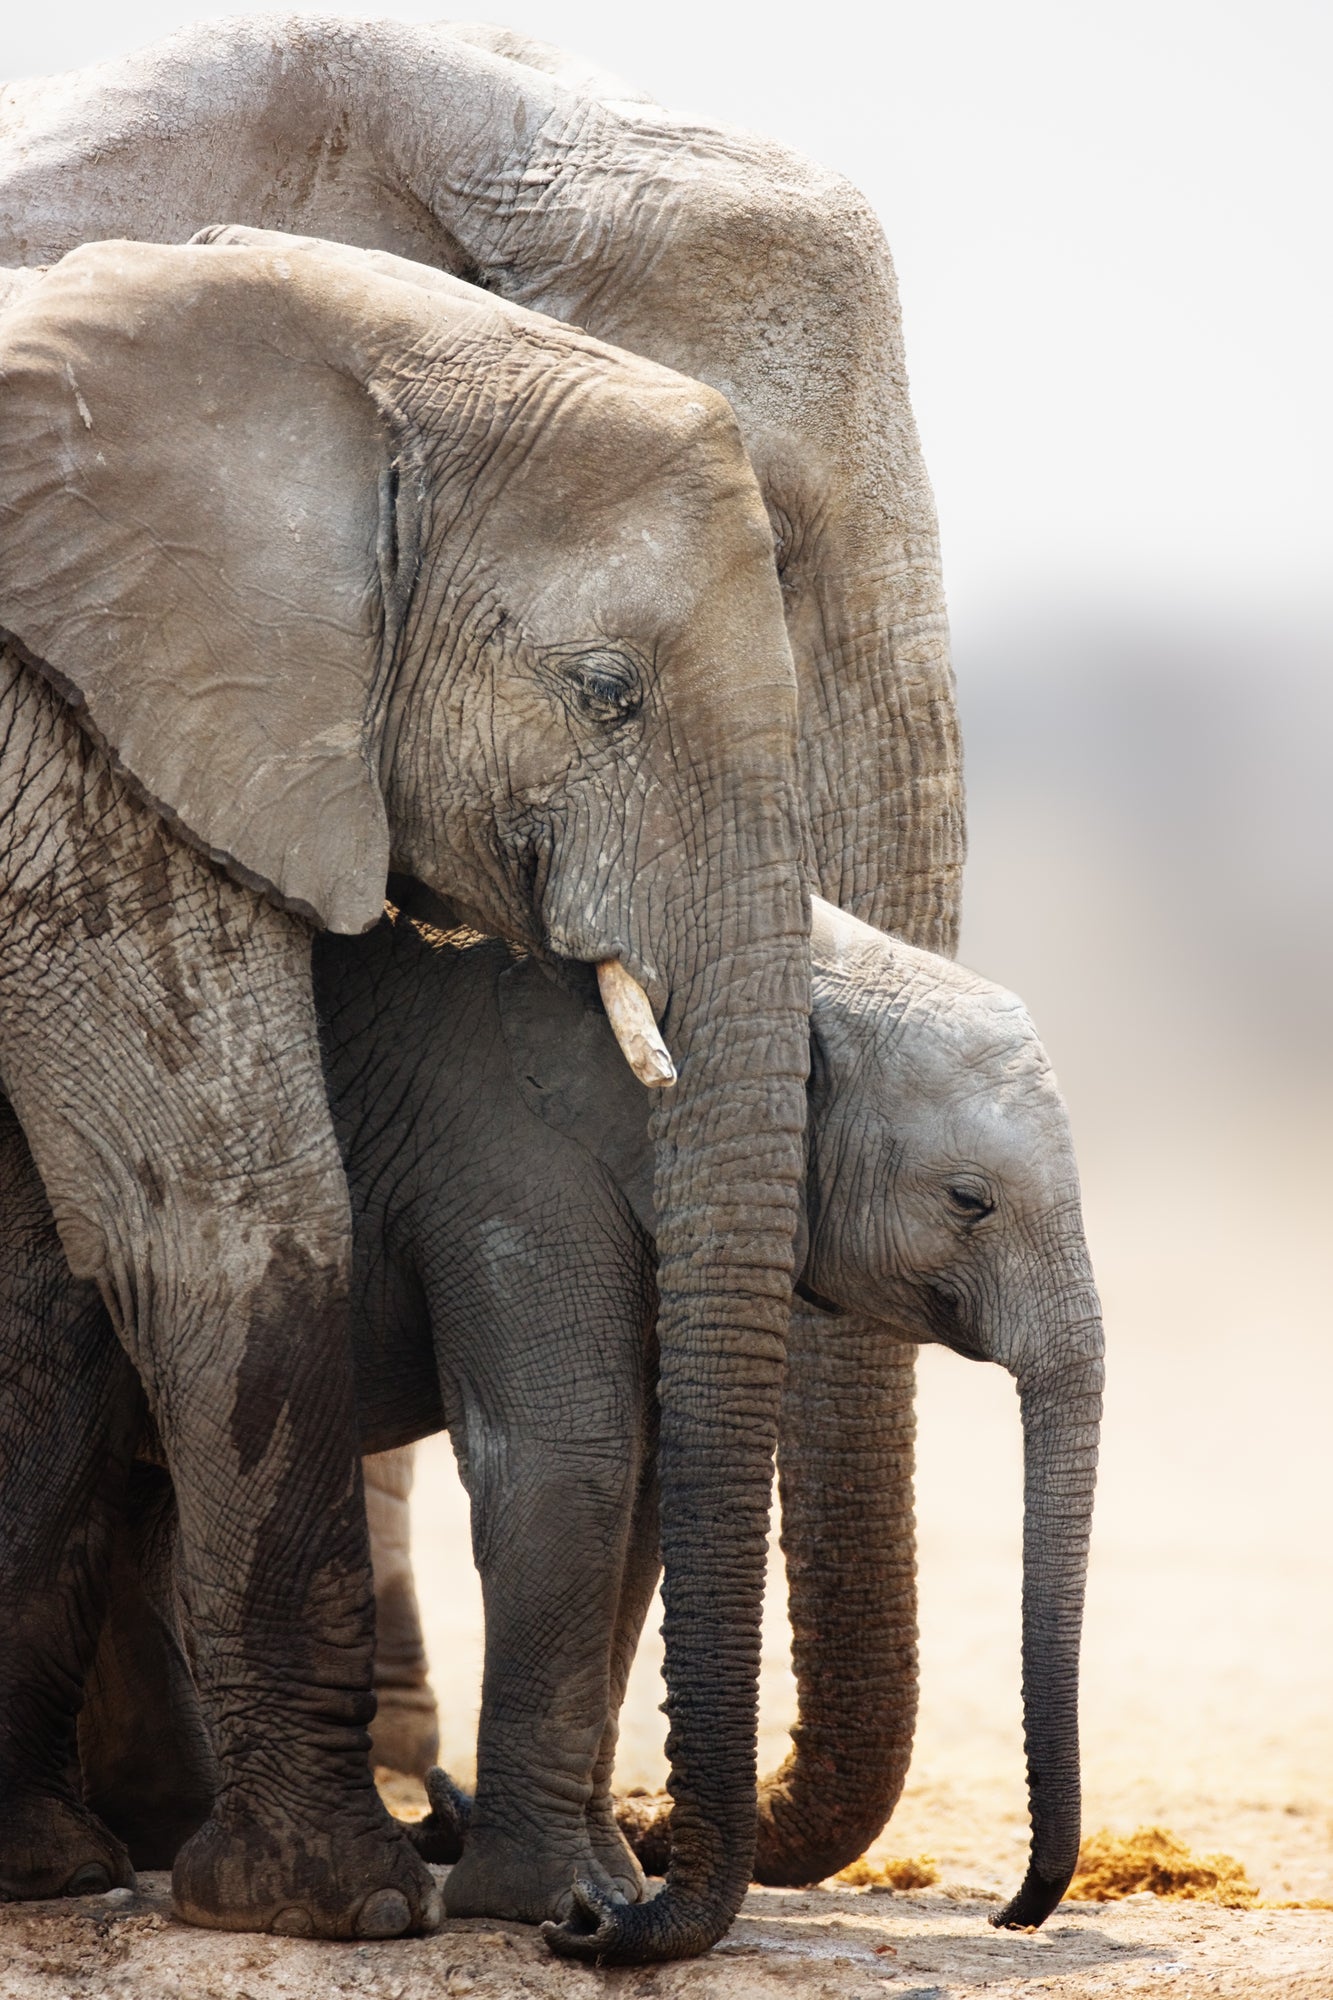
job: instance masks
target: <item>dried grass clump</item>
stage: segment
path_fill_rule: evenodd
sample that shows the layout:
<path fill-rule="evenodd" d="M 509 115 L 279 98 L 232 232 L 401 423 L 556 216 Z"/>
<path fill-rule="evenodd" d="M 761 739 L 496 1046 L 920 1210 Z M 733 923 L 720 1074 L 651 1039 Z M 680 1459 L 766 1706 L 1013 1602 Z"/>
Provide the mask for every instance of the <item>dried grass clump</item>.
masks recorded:
<path fill-rule="evenodd" d="M 1126 1838 L 1115 1836 L 1103 1829 L 1087 1837 L 1081 1847 L 1076 1874 L 1065 1896 L 1072 1901 L 1107 1902 L 1147 1891 L 1165 1899 L 1201 1901 L 1229 1908 L 1252 1908 L 1259 1893 L 1236 1858 L 1224 1853 L 1196 1855 L 1167 1828 L 1145 1825 Z"/>
<path fill-rule="evenodd" d="M 883 1859 L 872 1861 L 864 1855 L 832 1879 L 843 1886 L 881 1888 L 904 1892 L 931 1886 L 939 1882 L 939 1869 L 933 1856 L 924 1855 Z"/>

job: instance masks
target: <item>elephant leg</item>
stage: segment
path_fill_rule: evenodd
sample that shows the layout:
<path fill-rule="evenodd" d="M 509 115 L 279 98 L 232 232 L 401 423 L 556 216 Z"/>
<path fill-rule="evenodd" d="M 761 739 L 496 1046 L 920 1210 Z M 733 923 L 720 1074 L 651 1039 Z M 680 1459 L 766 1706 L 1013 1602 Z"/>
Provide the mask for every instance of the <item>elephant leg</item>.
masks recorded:
<path fill-rule="evenodd" d="M 428 1668 L 411 1563 L 410 1504 L 414 1465 L 412 1446 L 366 1456 L 362 1465 L 375 1595 L 375 1646 L 374 1683 L 378 1707 L 370 1730 L 374 1764 L 423 1777 L 437 1759 L 439 1739 L 436 1703 L 427 1678 Z"/>
<path fill-rule="evenodd" d="M 474 1548 L 483 1586 L 486 1639 L 476 1787 L 463 1853 L 445 1884 L 446 1911 L 451 1916 L 501 1916 L 528 1922 L 569 1915 L 575 1876 L 623 1898 L 628 1884 L 605 1875 L 594 1854 L 586 1818 L 596 1760 L 608 1713 L 609 1664 L 635 1474 L 633 1449 L 589 1450 L 511 1435 L 498 1448 L 469 1425 L 466 1456 L 474 1514 Z"/>
<path fill-rule="evenodd" d="M 368 1765 L 374 1605 L 355 1434 L 346 1289 L 330 1247 L 299 1224 L 200 1228 L 198 1217 L 177 1215 L 132 1265 L 135 1296 L 171 1299 L 171 1327 L 138 1321 L 133 1348 L 160 1430 L 180 1510 L 183 1578 L 199 1684 L 220 1769 L 214 1812 L 175 1857 L 172 1888 L 178 1910 L 189 1920 L 217 1927 L 339 1937 L 396 1935 L 435 1919 L 435 1885 L 379 1802 Z"/>
<path fill-rule="evenodd" d="M 77 1780 L 75 1726 L 104 1604 L 108 1564 L 142 1405 L 138 1383 L 117 1342 L 96 1289 L 72 1277 L 22 1131 L 9 1105 L 0 1099 L 0 1453 L 0 1594 L 6 1631 L 0 1651 L 0 1899 L 96 1893 L 134 1881 L 125 1847 L 85 1805 Z"/>
<path fill-rule="evenodd" d="M 350 1347 L 351 1214 L 320 1067 L 307 927 L 243 890 L 173 835 L 126 790 L 44 685 L 0 657 L 0 1064 L 75 1275 L 96 1282 L 145 1391 L 180 1507 L 183 1584 L 202 1699 L 220 1770 L 215 1810 L 178 1853 L 172 1876 L 176 1909 L 189 1920 L 219 1928 L 378 1937 L 434 1925 L 440 1904 L 433 1878 L 377 1798 L 369 1766 L 373 1609 Z"/>
<path fill-rule="evenodd" d="M 792 1887 L 818 1881 L 855 1860 L 881 1831 L 898 1801 L 910 1761 L 917 1703 L 917 1619 L 913 1497 L 915 1347 L 887 1340 L 883 1325 L 851 1314 L 831 1317 L 797 1301 L 792 1318 L 778 1456 L 782 1527 L 798 1706 L 792 1749 L 780 1770 L 761 1781 L 755 1880 Z"/>
<path fill-rule="evenodd" d="M 79 1722 L 78 1747 L 86 1800 L 128 1849 L 135 1868 L 170 1869 L 181 1846 L 209 1817 L 218 1787 L 218 1770 L 188 1659 L 179 1606 L 179 1541 L 174 1492 L 163 1468 L 138 1463 L 131 1470 L 129 1501 L 110 1567 L 109 1600 Z"/>

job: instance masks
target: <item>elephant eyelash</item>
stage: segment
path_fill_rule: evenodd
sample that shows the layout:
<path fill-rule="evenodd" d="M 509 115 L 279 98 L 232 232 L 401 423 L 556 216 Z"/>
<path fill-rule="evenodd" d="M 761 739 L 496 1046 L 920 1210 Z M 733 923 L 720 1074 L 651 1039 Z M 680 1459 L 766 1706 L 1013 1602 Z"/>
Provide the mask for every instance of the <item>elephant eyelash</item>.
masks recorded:
<path fill-rule="evenodd" d="M 972 1223 L 979 1222 L 994 1212 L 995 1203 L 988 1193 L 977 1188 L 959 1185 L 951 1185 L 946 1188 L 946 1198 L 953 1212 L 962 1219 Z"/>
<path fill-rule="evenodd" d="M 562 694 L 573 701 L 584 718 L 609 726 L 631 721 L 640 711 L 644 697 L 644 682 L 636 663 L 623 652 L 605 648 L 547 653 L 547 662 L 558 674 Z"/>

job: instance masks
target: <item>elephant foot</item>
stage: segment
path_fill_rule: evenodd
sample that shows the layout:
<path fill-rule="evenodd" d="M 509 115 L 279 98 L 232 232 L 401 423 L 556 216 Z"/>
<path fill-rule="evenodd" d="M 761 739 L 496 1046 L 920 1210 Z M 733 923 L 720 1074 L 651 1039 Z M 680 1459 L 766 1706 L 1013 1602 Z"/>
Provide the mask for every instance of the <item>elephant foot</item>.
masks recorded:
<path fill-rule="evenodd" d="M 332 1939 L 384 1939 L 436 1931 L 443 1917 L 441 1893 L 427 1865 L 417 1855 L 403 1830 L 383 1814 L 381 1823 L 353 1832 L 292 1822 L 265 1824 L 230 1814 L 213 1816 L 180 1850 L 172 1872 L 173 1902 L 183 1920 L 208 1928 Z"/>
<path fill-rule="evenodd" d="M 406 1831 L 417 1853 L 427 1862 L 447 1865 L 457 1863 L 462 1856 L 473 1805 L 472 1797 L 460 1788 L 442 1768 L 435 1767 L 427 1771 L 424 1782 L 431 1810 L 424 1820 L 406 1826 Z"/>
<path fill-rule="evenodd" d="M 615 1801 L 605 1796 L 590 1803 L 587 1813 L 588 1834 L 594 1856 L 605 1876 L 627 1902 L 643 1901 L 646 1891 L 645 1872 L 616 1818 Z"/>
<path fill-rule="evenodd" d="M 115 1887 L 135 1887 L 135 1874 L 125 1847 L 91 1812 L 70 1800 L 40 1795 L 2 1801 L 0 1813 L 0 1900 L 42 1900 L 56 1897 L 104 1894 Z"/>
<path fill-rule="evenodd" d="M 436 1762 L 439 1746 L 439 1734 L 435 1700 L 429 1689 L 423 1686 L 381 1687 L 377 1691 L 377 1711 L 370 1728 L 373 1763 L 422 1779 Z"/>
<path fill-rule="evenodd" d="M 575 1909 L 574 1885 L 576 1878 L 593 1884 L 608 1901 L 619 1904 L 631 1899 L 604 1871 L 593 1852 L 581 1816 L 563 1837 L 549 1834 L 544 1840 L 531 1826 L 520 1836 L 472 1824 L 462 1858 L 451 1870 L 445 1884 L 445 1906 L 448 1917 L 489 1917 L 532 1923 L 553 1919 L 562 1923 Z"/>

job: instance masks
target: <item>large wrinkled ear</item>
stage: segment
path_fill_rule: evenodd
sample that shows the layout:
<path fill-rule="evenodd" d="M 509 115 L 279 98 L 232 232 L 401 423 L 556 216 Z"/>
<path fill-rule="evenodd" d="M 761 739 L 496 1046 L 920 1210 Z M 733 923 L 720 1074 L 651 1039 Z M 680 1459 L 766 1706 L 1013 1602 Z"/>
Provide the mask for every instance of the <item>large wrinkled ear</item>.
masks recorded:
<path fill-rule="evenodd" d="M 390 843 L 377 776 L 372 711 L 402 569 L 401 522 L 389 443 L 364 382 L 330 344 L 339 304 L 313 311 L 310 266 L 297 284 L 281 257 L 132 244 L 98 244 L 73 253 L 0 312 L 0 625 L 62 689 L 142 794 L 212 856 L 280 902 L 338 931 L 361 931 L 380 915 Z"/>
<path fill-rule="evenodd" d="M 525 1104 L 551 1127 L 582 1145 L 608 1168 L 648 1235 L 655 1235 L 653 1148 L 648 1134 L 651 1094 L 630 1072 L 601 1006 L 590 997 L 588 1004 L 547 977 L 535 960 L 522 958 L 500 975 L 498 987 L 502 1027 L 516 1083 Z"/>

